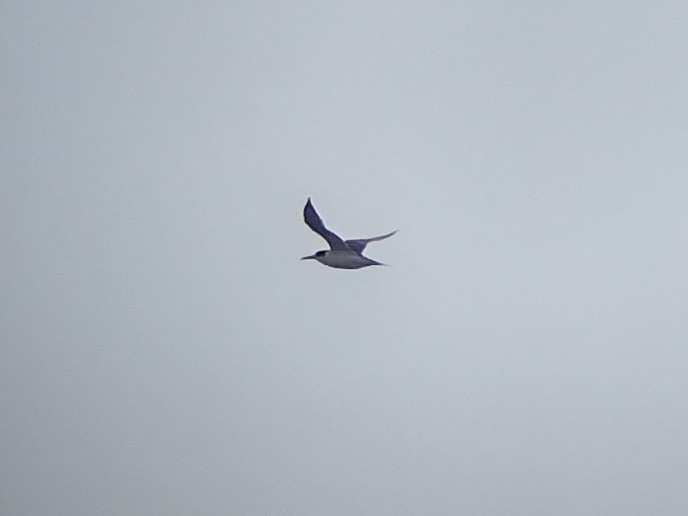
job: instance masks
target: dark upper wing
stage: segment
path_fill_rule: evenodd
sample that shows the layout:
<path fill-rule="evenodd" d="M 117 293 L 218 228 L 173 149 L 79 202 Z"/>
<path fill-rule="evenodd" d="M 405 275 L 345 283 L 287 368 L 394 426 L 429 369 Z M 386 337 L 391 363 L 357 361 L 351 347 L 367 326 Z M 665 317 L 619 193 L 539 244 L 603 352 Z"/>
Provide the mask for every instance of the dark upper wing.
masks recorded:
<path fill-rule="evenodd" d="M 347 240 L 345 243 L 348 247 L 359 254 L 363 252 L 368 243 L 385 239 L 391 237 L 398 231 L 396 230 L 392 232 L 381 236 L 364 239 Z"/>
<path fill-rule="evenodd" d="M 315 232 L 325 239 L 328 243 L 331 249 L 350 250 L 346 243 L 338 236 L 326 228 L 322 220 L 313 206 L 309 197 L 304 209 L 304 219 L 306 224 Z"/>

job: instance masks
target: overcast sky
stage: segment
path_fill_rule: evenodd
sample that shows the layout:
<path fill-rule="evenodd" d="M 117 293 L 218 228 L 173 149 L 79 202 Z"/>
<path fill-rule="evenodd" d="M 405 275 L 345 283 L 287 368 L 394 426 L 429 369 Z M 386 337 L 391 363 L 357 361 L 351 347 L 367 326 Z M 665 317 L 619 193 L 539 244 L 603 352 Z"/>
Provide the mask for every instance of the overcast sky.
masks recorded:
<path fill-rule="evenodd" d="M 83 2 L 5 1 L 0 8 L 0 404 L 1 514 L 41 516 L 200 515 L 688 515 L 688 65 L 688 5 L 683 1 L 352 1 L 342 2 Z M 301 210 L 309 195 L 329 227 L 348 239 L 400 232 L 367 248 L 369 257 L 392 265 L 345 272 L 298 259 L 326 245 L 303 224 Z"/>

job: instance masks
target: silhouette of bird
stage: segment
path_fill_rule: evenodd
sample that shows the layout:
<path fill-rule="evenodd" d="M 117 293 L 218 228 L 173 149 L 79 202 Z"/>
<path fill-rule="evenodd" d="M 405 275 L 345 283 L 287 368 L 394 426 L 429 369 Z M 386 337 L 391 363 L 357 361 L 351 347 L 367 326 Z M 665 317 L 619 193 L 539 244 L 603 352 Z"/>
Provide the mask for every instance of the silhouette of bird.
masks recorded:
<path fill-rule="evenodd" d="M 312 255 L 300 258 L 304 260 L 313 259 L 329 267 L 345 269 L 356 269 L 373 265 L 386 265 L 366 257 L 362 254 L 368 243 L 385 239 L 394 235 L 397 230 L 384 235 L 365 239 L 344 240 L 330 230 L 326 228 L 321 218 L 318 214 L 309 198 L 304 208 L 304 219 L 306 224 L 315 232 L 325 239 L 330 246 L 330 250 L 321 250 Z"/>

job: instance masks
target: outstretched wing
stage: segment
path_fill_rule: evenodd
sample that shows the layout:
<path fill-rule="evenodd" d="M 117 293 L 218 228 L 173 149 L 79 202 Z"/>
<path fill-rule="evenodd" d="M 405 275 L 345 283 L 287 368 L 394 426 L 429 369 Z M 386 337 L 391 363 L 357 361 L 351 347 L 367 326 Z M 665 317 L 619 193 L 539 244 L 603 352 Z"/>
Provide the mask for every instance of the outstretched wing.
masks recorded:
<path fill-rule="evenodd" d="M 349 248 L 345 242 L 337 235 L 326 228 L 322 220 L 316 211 L 309 198 L 304 208 L 304 221 L 311 229 L 325 239 L 328 243 L 331 249 L 336 250 L 349 250 Z"/>
<path fill-rule="evenodd" d="M 363 252 L 368 243 L 375 241 L 379 241 L 390 237 L 397 233 L 398 229 L 392 232 L 381 236 L 364 239 L 347 240 L 345 243 L 348 247 L 360 255 Z"/>

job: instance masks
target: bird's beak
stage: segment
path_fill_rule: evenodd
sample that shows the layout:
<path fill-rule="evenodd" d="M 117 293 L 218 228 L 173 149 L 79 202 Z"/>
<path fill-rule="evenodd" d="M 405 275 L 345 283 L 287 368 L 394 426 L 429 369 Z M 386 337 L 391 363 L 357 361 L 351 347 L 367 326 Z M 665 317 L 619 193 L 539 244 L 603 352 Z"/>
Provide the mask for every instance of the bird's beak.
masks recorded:
<path fill-rule="evenodd" d="M 300 259 L 302 260 L 314 259 L 317 257 L 314 255 L 308 255 L 310 256 L 305 256 Z"/>

